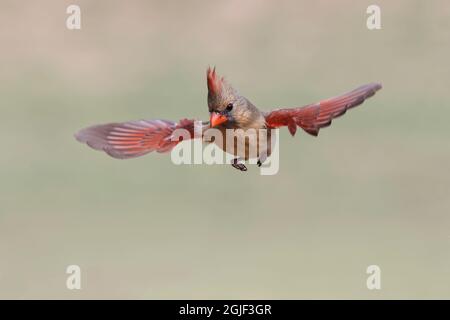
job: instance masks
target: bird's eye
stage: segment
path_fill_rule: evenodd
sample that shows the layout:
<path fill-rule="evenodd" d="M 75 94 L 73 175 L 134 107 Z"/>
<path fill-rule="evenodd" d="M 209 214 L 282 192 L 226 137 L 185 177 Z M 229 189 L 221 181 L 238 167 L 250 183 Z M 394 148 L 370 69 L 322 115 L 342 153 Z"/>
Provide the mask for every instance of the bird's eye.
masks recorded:
<path fill-rule="evenodd" d="M 233 104 L 231 103 L 229 103 L 226 108 L 227 111 L 231 111 L 233 108 Z"/>

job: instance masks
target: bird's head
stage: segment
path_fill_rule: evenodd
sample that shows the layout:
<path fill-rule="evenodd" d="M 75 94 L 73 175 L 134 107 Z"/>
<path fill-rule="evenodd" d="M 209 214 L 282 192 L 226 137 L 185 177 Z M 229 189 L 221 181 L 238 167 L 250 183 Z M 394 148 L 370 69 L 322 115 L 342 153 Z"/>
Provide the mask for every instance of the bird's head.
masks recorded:
<path fill-rule="evenodd" d="M 210 124 L 212 128 L 222 124 L 226 125 L 228 127 L 233 127 L 242 125 L 243 120 L 247 119 L 247 113 L 249 113 L 247 99 L 240 95 L 238 93 L 225 79 L 217 74 L 215 69 L 207 68 L 207 75 L 208 97 L 208 106 L 210 114 Z"/>

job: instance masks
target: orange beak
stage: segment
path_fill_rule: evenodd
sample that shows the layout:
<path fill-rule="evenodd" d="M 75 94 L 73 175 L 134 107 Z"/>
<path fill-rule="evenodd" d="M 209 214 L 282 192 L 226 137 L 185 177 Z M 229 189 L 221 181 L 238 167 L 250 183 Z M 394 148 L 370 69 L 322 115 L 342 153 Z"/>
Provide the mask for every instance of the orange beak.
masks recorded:
<path fill-rule="evenodd" d="M 212 112 L 210 116 L 210 126 L 212 127 L 216 127 L 216 126 L 225 122 L 229 119 L 224 115 L 214 112 Z"/>

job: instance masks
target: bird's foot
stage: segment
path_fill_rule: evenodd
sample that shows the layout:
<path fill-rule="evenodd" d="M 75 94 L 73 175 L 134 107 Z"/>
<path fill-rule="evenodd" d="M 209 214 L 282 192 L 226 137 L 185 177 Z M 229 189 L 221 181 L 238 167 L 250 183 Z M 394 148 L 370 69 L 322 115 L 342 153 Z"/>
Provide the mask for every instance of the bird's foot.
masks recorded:
<path fill-rule="evenodd" d="M 247 171 L 247 167 L 243 164 L 234 164 L 233 162 L 232 166 L 237 169 L 241 171 Z"/>
<path fill-rule="evenodd" d="M 243 164 L 242 163 L 238 163 L 238 159 L 234 159 L 231 164 L 233 167 L 241 171 L 247 171 L 247 167 Z"/>
<path fill-rule="evenodd" d="M 257 165 L 259 167 L 261 167 L 262 163 L 258 158 Z"/>

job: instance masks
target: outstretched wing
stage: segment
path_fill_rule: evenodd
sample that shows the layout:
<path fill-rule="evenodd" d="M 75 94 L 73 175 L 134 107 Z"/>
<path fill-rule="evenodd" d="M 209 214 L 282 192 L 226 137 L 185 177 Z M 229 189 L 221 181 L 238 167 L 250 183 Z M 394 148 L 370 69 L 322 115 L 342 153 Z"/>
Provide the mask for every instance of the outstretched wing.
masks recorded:
<path fill-rule="evenodd" d="M 347 110 L 363 103 L 368 98 L 374 95 L 376 91 L 382 88 L 381 84 L 375 83 L 371 83 L 360 87 L 342 95 L 302 107 L 294 108 L 279 109 L 269 112 L 265 115 L 266 123 L 269 128 L 277 128 L 283 126 L 287 126 L 291 134 L 295 135 L 298 126 L 310 134 L 316 136 L 318 135 L 320 128 L 326 127 L 330 125 L 333 119 L 343 115 Z"/>
<path fill-rule="evenodd" d="M 185 129 L 187 134 L 184 136 L 191 139 L 194 138 L 194 120 L 183 119 L 177 123 L 172 121 L 162 120 L 144 120 L 119 123 L 112 123 L 92 126 L 81 130 L 75 134 L 75 138 L 79 141 L 86 144 L 94 149 L 103 151 L 114 158 L 123 159 L 132 158 L 144 155 L 150 152 L 155 151 L 162 153 L 169 151 L 181 141 L 174 138 L 174 131 L 177 129 Z"/>

